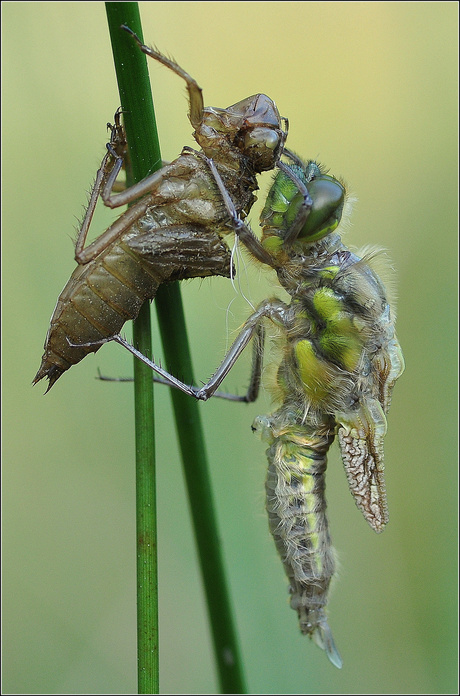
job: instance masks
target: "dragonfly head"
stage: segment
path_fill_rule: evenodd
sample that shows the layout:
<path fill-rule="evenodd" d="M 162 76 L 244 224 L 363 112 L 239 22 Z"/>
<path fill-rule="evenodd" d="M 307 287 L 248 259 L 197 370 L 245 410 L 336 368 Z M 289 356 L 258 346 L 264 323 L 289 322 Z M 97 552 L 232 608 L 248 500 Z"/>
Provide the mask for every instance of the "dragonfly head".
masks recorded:
<path fill-rule="evenodd" d="M 264 229 L 262 243 L 267 250 L 275 254 L 283 248 L 314 243 L 335 231 L 341 220 L 346 198 L 345 186 L 337 179 L 327 174 L 325 170 L 314 161 L 302 162 L 296 158 L 296 163 L 289 166 L 291 177 L 282 170 L 275 177 L 264 208 L 261 215 L 261 223 Z M 311 208 L 303 207 L 305 186 L 311 199 Z"/>
<path fill-rule="evenodd" d="M 346 193 L 344 185 L 337 179 L 322 171 L 317 162 L 309 162 L 305 169 L 305 182 L 312 201 L 312 207 L 304 225 L 301 229 L 297 238 L 299 241 L 312 242 L 321 239 L 335 230 L 338 226 L 342 217 Z"/>

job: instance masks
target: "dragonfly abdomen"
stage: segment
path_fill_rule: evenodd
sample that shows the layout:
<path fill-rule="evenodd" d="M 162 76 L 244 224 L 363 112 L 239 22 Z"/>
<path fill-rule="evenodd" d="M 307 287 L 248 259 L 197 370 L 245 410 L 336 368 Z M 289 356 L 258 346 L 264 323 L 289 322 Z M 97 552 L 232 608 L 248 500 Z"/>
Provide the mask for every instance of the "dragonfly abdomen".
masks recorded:
<path fill-rule="evenodd" d="M 326 514 L 325 485 L 326 455 L 334 436 L 333 428 L 324 428 L 315 434 L 309 426 L 294 425 L 282 429 L 272 428 L 273 437 L 271 446 L 267 451 L 269 464 L 266 482 L 266 503 L 269 519 L 269 526 L 290 583 L 291 607 L 297 611 L 301 632 L 314 638 L 316 643 L 327 652 L 329 658 L 336 666 L 341 667 L 341 660 L 334 643 L 325 612 L 330 582 L 335 570 L 334 550 L 331 545 Z"/>

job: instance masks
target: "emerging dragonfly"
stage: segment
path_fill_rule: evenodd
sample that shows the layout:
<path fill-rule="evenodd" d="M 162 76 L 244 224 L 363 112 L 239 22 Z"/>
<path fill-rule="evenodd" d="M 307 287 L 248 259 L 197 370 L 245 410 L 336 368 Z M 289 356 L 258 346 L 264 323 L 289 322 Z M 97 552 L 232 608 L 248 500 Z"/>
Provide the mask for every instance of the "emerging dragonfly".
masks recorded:
<path fill-rule="evenodd" d="M 118 333 L 127 319 L 135 319 L 145 299 L 153 299 L 160 283 L 173 280 L 214 275 L 230 276 L 231 266 L 230 251 L 220 237 L 228 232 L 228 214 L 208 163 L 208 157 L 212 159 L 236 213 L 244 219 L 256 199 L 254 193 L 258 189 L 256 174 L 273 169 L 281 154 L 286 135 L 275 103 L 265 94 L 255 94 L 225 109 L 204 107 L 201 88 L 180 66 L 153 49 L 144 45 L 130 29 L 122 27 L 132 34 L 142 51 L 167 67 L 185 80 L 189 98 L 189 118 L 202 154 L 186 147 L 177 159 L 135 185 L 119 193 L 112 192 L 127 153 L 127 146 L 118 110 L 111 131 L 111 139 L 94 184 L 89 203 L 76 243 L 75 256 L 78 265 L 59 297 L 48 330 L 41 366 L 34 379 L 34 384 L 45 377 L 49 380 L 48 390 L 65 371 L 101 346 L 104 339 Z M 134 204 L 90 245 L 84 248 L 89 228 L 99 196 L 107 207 L 114 208 L 130 203 Z"/>
<path fill-rule="evenodd" d="M 264 300 L 247 321 L 211 380 L 201 388 L 189 387 L 140 354 L 120 336 L 113 337 L 155 370 L 166 383 L 204 401 L 213 395 L 252 338 L 254 343 L 253 369 L 248 393 L 242 397 L 226 395 L 233 400 L 250 402 L 257 397 L 261 376 L 264 339 L 263 320 L 269 320 L 280 332 L 283 354 L 272 391 L 280 406 L 272 415 L 256 417 L 253 427 L 269 445 L 266 502 L 270 528 L 290 582 L 291 606 L 297 611 L 302 633 L 314 638 L 336 667 L 343 665 L 326 618 L 328 592 L 335 565 L 326 515 L 325 480 L 327 453 L 337 433 L 349 487 L 357 505 L 372 528 L 381 533 L 388 520 L 384 475 L 383 443 L 393 386 L 404 369 L 403 356 L 395 334 L 394 317 L 383 283 L 370 266 L 375 252 L 359 257 L 344 247 L 337 229 L 347 205 L 346 186 L 313 161 L 304 162 L 285 149 L 291 164 L 281 163 L 260 218 L 264 233 L 260 242 L 239 218 L 217 170 L 209 163 L 238 234 L 254 257 L 275 269 L 280 282 L 291 297 L 290 305 L 276 299 Z"/>

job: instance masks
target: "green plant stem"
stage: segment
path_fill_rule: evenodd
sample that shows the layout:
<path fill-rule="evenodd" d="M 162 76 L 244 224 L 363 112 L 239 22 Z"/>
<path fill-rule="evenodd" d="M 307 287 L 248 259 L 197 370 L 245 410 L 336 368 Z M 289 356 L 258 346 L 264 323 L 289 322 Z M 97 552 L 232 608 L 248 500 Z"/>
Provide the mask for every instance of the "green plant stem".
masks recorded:
<path fill-rule="evenodd" d="M 202 427 L 197 402 L 176 390 L 171 390 L 178 434 L 205 590 L 217 666 L 222 693 L 246 694 L 241 662 L 225 575 L 210 484 Z M 158 681 L 154 684 L 149 675 L 158 665 L 158 644 L 153 642 L 157 635 L 157 614 L 152 610 L 153 594 L 156 589 L 156 572 L 152 556 L 156 556 L 153 441 L 150 435 L 153 422 L 153 395 L 150 399 L 152 376 L 148 368 L 135 358 L 137 491 L 138 513 L 138 590 L 144 578 L 150 590 L 140 594 L 138 600 L 139 693 L 158 693 Z M 117 69 L 122 108 L 128 112 L 124 116 L 135 181 L 139 180 L 134 164 L 134 146 L 140 145 L 145 170 L 141 177 L 158 167 L 152 167 L 152 162 L 161 163 L 159 148 L 148 158 L 143 150 L 143 137 L 150 137 L 153 112 L 145 115 L 145 121 L 141 124 L 143 109 L 149 100 L 138 82 L 137 68 L 131 61 L 133 50 L 145 59 L 136 45 L 125 32 L 118 31 L 121 24 L 125 23 L 142 37 L 140 24 L 128 16 L 128 11 L 137 10 L 137 3 L 106 3 L 112 40 L 132 48 L 127 56 L 120 52 L 119 60 L 114 48 L 115 63 L 120 62 L 121 78 Z M 159 289 L 155 301 L 168 369 L 173 373 L 180 374 L 190 383 L 194 383 L 190 354 L 178 282 Z M 134 342 L 144 354 L 151 356 L 150 327 L 137 330 L 142 314 L 148 315 L 147 302 L 134 325 Z M 142 563 L 152 564 L 152 571 L 142 575 Z M 124 75 L 127 82 L 122 91 L 120 84 Z M 144 603 L 149 615 L 142 614 Z M 142 452 L 142 447 L 147 447 L 147 455 Z M 147 541 L 152 545 L 148 554 Z M 132 119 L 133 132 L 128 125 Z M 149 495 L 153 496 L 149 507 Z M 150 648 L 152 660 L 148 660 Z"/>
<path fill-rule="evenodd" d="M 204 586 L 221 689 L 223 694 L 242 694 L 247 693 L 224 566 L 210 482 L 209 470 L 198 403 L 182 392 L 171 388 L 171 393 L 186 482 Z M 155 302 L 167 367 L 172 374 L 180 374 L 185 382 L 191 384 L 195 383 L 185 325 L 185 320 L 178 283 L 163 285 L 157 294 Z"/>
<path fill-rule="evenodd" d="M 137 585 L 138 689 L 139 694 L 159 694 L 158 585 L 155 468 L 154 411 L 152 374 L 148 367 L 134 358 L 134 371 L 136 475 Z M 142 29 L 137 2 L 106 2 L 106 9 L 130 159 L 131 168 L 127 172 L 127 184 L 135 183 L 162 165 L 146 60 L 129 34 L 119 28 L 125 23 L 142 38 Z M 151 358 L 152 352 L 149 302 L 144 304 L 133 326 L 133 341 L 140 351 Z"/>

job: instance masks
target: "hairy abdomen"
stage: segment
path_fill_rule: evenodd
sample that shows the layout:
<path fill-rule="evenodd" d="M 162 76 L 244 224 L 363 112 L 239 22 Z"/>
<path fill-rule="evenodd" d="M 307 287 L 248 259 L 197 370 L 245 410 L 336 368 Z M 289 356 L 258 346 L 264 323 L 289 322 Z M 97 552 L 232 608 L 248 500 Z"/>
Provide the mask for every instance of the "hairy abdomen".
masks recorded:
<path fill-rule="evenodd" d="M 286 428 L 283 433 L 276 436 L 267 452 L 269 463 L 266 484 L 266 502 L 270 529 L 290 583 L 291 606 L 298 614 L 301 632 L 314 638 L 316 643 L 325 650 L 330 660 L 339 668 L 342 664 L 329 628 L 325 610 L 330 582 L 335 570 L 334 550 L 331 545 L 326 514 L 325 486 L 326 454 L 334 436 L 334 431 L 329 429 L 317 435 L 308 428 L 297 425 L 291 429 Z"/>

